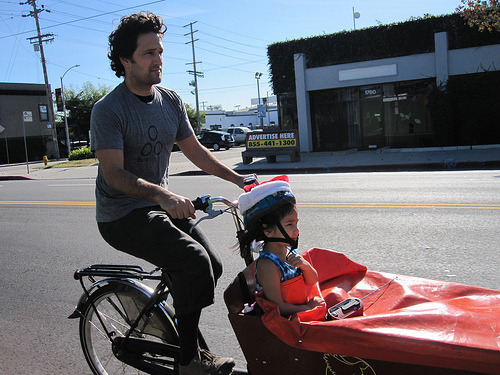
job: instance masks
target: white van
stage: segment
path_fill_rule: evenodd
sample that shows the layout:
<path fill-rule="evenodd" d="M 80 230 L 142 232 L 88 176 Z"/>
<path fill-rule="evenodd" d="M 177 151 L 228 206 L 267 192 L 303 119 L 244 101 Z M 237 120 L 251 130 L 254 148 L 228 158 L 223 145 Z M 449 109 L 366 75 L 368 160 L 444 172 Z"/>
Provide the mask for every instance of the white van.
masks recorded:
<path fill-rule="evenodd" d="M 245 143 L 247 133 L 253 130 L 247 127 L 228 127 L 230 128 L 223 130 L 226 132 L 234 136 L 235 144 L 237 145 Z"/>

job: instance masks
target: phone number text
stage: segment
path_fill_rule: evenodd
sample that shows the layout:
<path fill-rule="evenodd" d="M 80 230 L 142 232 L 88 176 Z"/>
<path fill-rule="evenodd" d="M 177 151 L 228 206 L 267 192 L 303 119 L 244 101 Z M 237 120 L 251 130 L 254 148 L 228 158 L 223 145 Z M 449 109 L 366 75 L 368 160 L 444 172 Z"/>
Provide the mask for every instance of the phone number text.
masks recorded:
<path fill-rule="evenodd" d="M 296 144 L 296 139 L 284 139 L 282 140 L 264 140 L 248 141 L 247 147 L 250 148 L 259 148 L 280 147 L 294 147 L 298 144 Z"/>

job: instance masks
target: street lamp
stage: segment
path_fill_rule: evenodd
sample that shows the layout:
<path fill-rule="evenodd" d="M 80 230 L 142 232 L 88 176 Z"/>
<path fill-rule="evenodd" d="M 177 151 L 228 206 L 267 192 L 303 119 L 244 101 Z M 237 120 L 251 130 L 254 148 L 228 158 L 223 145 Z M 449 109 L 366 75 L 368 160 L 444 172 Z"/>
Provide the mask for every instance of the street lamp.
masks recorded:
<path fill-rule="evenodd" d="M 356 19 L 360 18 L 360 14 L 359 12 L 355 12 L 354 7 L 352 8 L 353 12 L 353 16 L 354 30 L 356 30 Z"/>
<path fill-rule="evenodd" d="M 261 129 L 263 126 L 263 118 L 259 116 L 259 110 L 261 103 L 260 92 L 260 88 L 259 81 L 263 74 L 264 73 L 258 72 L 255 73 L 255 78 L 257 83 L 258 95 L 258 107 L 257 112 L 260 119 L 260 123 Z"/>
<path fill-rule="evenodd" d="M 68 127 L 66 110 L 64 94 L 63 83 L 63 78 L 66 74 L 67 72 L 73 68 L 81 66 L 78 64 L 75 65 L 67 69 L 61 77 L 60 79 L 61 83 L 61 95 L 63 103 L 64 120 L 65 122 L 66 139 L 68 154 L 68 158 L 71 152 L 70 144 L 69 131 Z"/>

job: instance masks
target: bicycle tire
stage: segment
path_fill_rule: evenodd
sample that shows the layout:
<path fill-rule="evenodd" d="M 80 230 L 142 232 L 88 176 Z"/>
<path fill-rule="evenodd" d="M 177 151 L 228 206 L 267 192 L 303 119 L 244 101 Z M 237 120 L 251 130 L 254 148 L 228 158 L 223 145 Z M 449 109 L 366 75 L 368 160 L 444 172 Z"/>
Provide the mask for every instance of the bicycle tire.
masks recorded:
<path fill-rule="evenodd" d="M 94 375 L 141 374 L 146 373 L 122 362 L 114 355 L 110 338 L 105 333 L 94 309 L 93 304 L 100 314 L 109 331 L 113 333 L 113 337 L 123 337 L 130 328 L 130 322 L 136 319 L 139 313 L 144 307 L 150 297 L 145 291 L 134 285 L 121 282 L 117 282 L 100 287 L 90 295 L 90 299 L 93 303 L 87 303 L 80 319 L 79 329 L 81 345 L 87 362 Z M 178 336 L 173 317 L 170 312 L 155 306 L 151 312 L 142 318 L 138 326 L 130 336 L 137 337 L 157 342 L 178 345 Z M 173 371 L 173 366 L 164 368 Z"/>

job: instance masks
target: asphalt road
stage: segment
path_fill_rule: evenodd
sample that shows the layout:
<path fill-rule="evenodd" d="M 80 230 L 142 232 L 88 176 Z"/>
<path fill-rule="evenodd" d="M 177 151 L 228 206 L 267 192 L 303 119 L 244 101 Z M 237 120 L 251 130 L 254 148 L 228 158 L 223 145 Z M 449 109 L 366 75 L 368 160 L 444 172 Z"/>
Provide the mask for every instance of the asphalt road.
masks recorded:
<path fill-rule="evenodd" d="M 500 290 L 500 256 L 500 171 L 446 172 L 424 172 L 291 175 L 291 183 L 298 200 L 301 232 L 299 248 L 322 247 L 346 253 L 351 259 L 366 265 L 370 269 L 470 284 Z M 94 220 L 93 179 L 66 180 L 0 181 L 0 288 L 0 374 L 46 374 L 89 373 L 79 346 L 77 321 L 66 320 L 81 293 L 79 284 L 71 278 L 74 269 L 93 263 L 135 263 L 150 269 L 149 265 L 111 249 L 99 236 Z M 240 367 L 244 361 L 227 319 L 222 297 L 223 290 L 243 266 L 234 249 L 236 242 L 230 216 L 200 223 L 223 255 L 225 272 L 218 285 L 216 304 L 205 310 L 202 319 L 202 330 L 215 353 L 235 356 Z M 209 194 L 236 198 L 240 191 L 235 187 L 209 176 L 175 177 L 171 177 L 171 189 L 190 197 Z"/>

